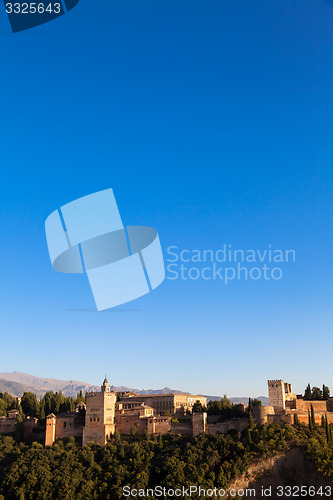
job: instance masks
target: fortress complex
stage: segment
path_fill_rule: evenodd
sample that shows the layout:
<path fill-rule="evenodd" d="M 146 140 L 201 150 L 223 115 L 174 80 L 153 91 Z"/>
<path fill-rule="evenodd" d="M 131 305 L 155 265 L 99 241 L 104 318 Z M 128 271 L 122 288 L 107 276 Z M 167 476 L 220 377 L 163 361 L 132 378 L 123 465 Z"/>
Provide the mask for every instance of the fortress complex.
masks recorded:
<path fill-rule="evenodd" d="M 104 446 L 115 432 L 122 434 L 130 434 L 131 428 L 136 427 L 138 435 L 146 431 L 150 434 L 164 434 L 172 433 L 196 436 L 202 432 L 213 433 L 217 432 L 226 433 L 232 429 L 241 432 L 248 427 L 248 419 L 245 405 L 240 405 L 244 416 L 222 421 L 218 415 L 210 415 L 208 422 L 206 412 L 196 413 L 191 412 L 194 405 L 198 400 L 204 408 L 207 404 L 206 397 L 186 394 L 173 394 L 139 395 L 132 392 L 112 392 L 106 377 L 99 392 L 86 392 L 86 404 L 80 403 L 74 411 L 55 415 L 52 413 L 46 417 L 46 429 L 44 430 L 37 418 L 26 418 L 24 425 L 24 440 L 34 440 L 45 441 L 45 445 L 51 445 L 57 440 L 73 437 L 78 438 L 84 446 L 91 441 Z M 328 423 L 333 423 L 333 397 L 319 400 L 307 400 L 301 395 L 293 393 L 291 384 L 287 383 L 281 380 L 268 380 L 269 406 L 254 406 L 253 411 L 254 420 L 259 425 L 284 421 L 291 424 L 297 421 L 307 424 L 312 405 L 316 423 L 320 424 L 323 416 L 327 416 Z M 0 417 L 0 434 L 14 433 L 17 410 L 10 410 L 7 417 Z"/>
<path fill-rule="evenodd" d="M 83 446 L 92 441 L 104 446 L 110 438 L 116 431 L 122 434 L 129 434 L 132 427 L 136 427 L 140 435 L 146 431 L 152 434 L 166 434 L 172 430 L 172 417 L 181 417 L 191 413 L 194 404 L 198 400 L 204 408 L 207 403 L 206 397 L 183 394 L 162 394 L 141 396 L 132 392 L 112 392 L 106 377 L 99 392 L 87 392 L 86 397 L 85 414 L 84 418 L 84 408 L 80 408 L 75 411 L 57 415 L 51 414 L 46 417 L 46 424 L 45 445 L 52 445 L 56 440 L 72 436 L 82 438 Z M 182 429 L 178 429 L 180 433 L 196 435 L 206 431 L 206 413 L 189 414 L 187 420 Z"/>
<path fill-rule="evenodd" d="M 322 416 L 326 414 L 329 423 L 333 423 L 333 397 L 326 400 L 305 400 L 302 395 L 297 395 L 293 393 L 291 384 L 286 383 L 282 380 L 268 380 L 269 406 L 254 407 L 253 412 L 254 418 L 259 425 L 267 423 L 279 422 L 283 420 L 289 423 L 293 424 L 296 416 L 299 422 L 308 423 L 308 413 L 311 409 L 311 404 L 314 411 L 316 423 L 321 423 Z"/>

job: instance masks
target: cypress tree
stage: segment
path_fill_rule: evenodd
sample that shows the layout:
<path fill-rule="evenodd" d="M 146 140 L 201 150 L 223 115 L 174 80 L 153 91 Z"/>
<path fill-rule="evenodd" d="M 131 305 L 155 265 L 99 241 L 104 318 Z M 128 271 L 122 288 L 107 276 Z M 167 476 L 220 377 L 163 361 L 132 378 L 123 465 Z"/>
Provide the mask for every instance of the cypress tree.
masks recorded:
<path fill-rule="evenodd" d="M 249 412 L 248 421 L 249 428 L 251 431 L 254 427 L 254 420 L 252 415 L 252 411 Z"/>
<path fill-rule="evenodd" d="M 249 444 L 252 444 L 252 433 L 250 429 L 248 427 L 247 434 Z"/>
<path fill-rule="evenodd" d="M 249 396 L 248 409 L 249 414 L 252 410 L 252 406 L 253 406 L 251 398 Z"/>
<path fill-rule="evenodd" d="M 39 417 L 42 422 L 44 422 L 45 418 L 46 418 L 45 411 L 45 406 L 44 402 L 42 402 L 40 408 L 40 412 Z"/>
<path fill-rule="evenodd" d="M 327 443 L 330 444 L 330 429 L 328 423 L 327 416 L 325 413 L 325 425 L 326 435 Z"/>
<path fill-rule="evenodd" d="M 322 390 L 323 394 L 323 398 L 324 400 L 328 400 L 330 395 L 330 391 L 329 387 L 324 384 L 323 383 L 323 388 Z"/>
<path fill-rule="evenodd" d="M 313 429 L 315 426 L 315 418 L 314 409 L 312 403 L 311 404 L 311 418 Z"/>
<path fill-rule="evenodd" d="M 326 434 L 327 442 L 330 446 L 332 443 L 333 439 L 332 432 L 332 428 L 330 424 L 329 424 L 327 419 L 327 415 L 325 415 L 326 417 L 325 421 L 326 425 Z"/>
<path fill-rule="evenodd" d="M 308 409 L 308 416 L 309 428 L 310 432 L 313 432 L 313 426 L 311 417 L 310 412 Z"/>
<path fill-rule="evenodd" d="M 308 384 L 305 390 L 304 399 L 307 400 L 311 400 L 312 398 L 312 393 L 310 384 Z"/>

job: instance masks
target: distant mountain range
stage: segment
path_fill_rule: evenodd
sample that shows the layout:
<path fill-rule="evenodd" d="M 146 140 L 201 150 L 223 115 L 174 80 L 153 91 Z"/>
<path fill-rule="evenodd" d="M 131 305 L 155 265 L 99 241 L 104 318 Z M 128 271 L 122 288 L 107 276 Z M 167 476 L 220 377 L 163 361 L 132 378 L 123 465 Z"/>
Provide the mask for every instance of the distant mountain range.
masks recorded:
<path fill-rule="evenodd" d="M 80 390 L 84 393 L 87 391 L 96 391 L 100 390 L 100 386 L 95 386 L 81 381 L 52 379 L 36 377 L 32 375 L 15 371 L 11 373 L 0 373 L 0 392 L 7 392 L 12 395 L 18 397 L 22 396 L 24 392 L 32 392 L 36 394 L 38 398 L 42 397 L 47 391 L 60 391 L 66 396 L 71 396 L 75 397 Z M 112 385 L 110 389 L 119 392 L 131 391 L 140 395 L 176 393 L 190 394 L 187 392 L 171 389 L 167 387 L 157 390 L 150 389 L 146 390 L 142 390 L 121 386 L 117 387 Z M 234 403 L 242 403 L 247 404 L 249 398 L 245 397 L 233 397 L 229 400 Z M 209 400 L 215 401 L 221 399 L 221 396 L 217 396 L 203 395 Z M 263 396 L 256 398 L 261 400 L 263 405 L 268 405 L 268 398 Z"/>

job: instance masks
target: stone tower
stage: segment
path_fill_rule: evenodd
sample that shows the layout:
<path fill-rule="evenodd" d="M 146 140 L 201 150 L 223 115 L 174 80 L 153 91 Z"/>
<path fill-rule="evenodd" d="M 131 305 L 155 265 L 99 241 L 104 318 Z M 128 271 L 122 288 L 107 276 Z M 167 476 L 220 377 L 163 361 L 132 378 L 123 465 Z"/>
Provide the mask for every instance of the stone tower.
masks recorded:
<path fill-rule="evenodd" d="M 45 446 L 52 446 L 55 440 L 56 420 L 56 416 L 52 413 L 46 417 L 46 423 L 45 442 Z"/>
<path fill-rule="evenodd" d="M 204 413 L 193 413 L 192 416 L 192 435 L 195 436 L 199 435 L 200 433 L 207 432 L 207 413 L 203 412 Z"/>
<path fill-rule="evenodd" d="M 283 412 L 286 406 L 285 403 L 286 398 L 285 395 L 285 384 L 283 380 L 268 380 L 269 403 L 274 409 L 275 413 Z"/>
<path fill-rule="evenodd" d="M 111 435 L 114 434 L 115 428 L 115 416 L 116 394 L 115 392 L 110 390 L 110 386 L 105 376 L 105 378 L 101 387 L 101 392 L 90 392 L 86 394 L 86 411 L 85 426 L 83 432 L 83 446 L 92 441 L 101 445 L 105 446 Z"/>

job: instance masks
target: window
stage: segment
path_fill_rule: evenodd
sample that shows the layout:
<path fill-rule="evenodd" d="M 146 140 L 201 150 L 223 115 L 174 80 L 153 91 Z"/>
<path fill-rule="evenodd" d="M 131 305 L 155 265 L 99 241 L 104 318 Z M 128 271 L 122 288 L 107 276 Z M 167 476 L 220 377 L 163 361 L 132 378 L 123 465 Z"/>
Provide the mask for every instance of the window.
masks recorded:
<path fill-rule="evenodd" d="M 64 429 L 65 428 L 66 428 L 67 423 L 65 421 L 63 424 Z"/>

